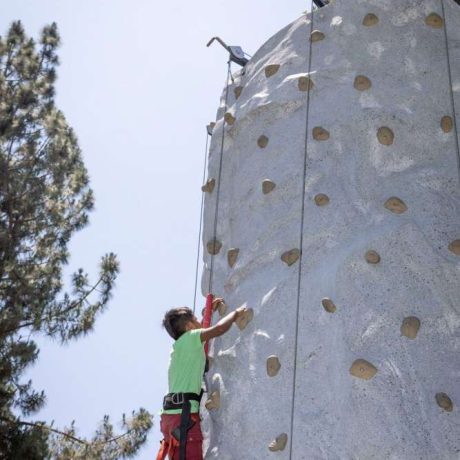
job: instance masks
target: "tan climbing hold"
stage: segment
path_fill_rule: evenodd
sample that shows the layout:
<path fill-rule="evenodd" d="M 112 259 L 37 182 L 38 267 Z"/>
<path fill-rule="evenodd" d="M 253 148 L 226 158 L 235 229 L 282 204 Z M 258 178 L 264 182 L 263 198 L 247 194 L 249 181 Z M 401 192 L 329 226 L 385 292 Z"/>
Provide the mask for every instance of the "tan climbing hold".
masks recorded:
<path fill-rule="evenodd" d="M 321 141 L 325 141 L 329 139 L 330 135 L 330 133 L 325 129 L 321 127 L 314 127 L 312 131 L 313 138 L 316 140 Z"/>
<path fill-rule="evenodd" d="M 431 13 L 426 17 L 425 22 L 426 24 L 434 28 L 442 28 L 444 24 L 444 22 L 443 18 L 436 13 Z"/>
<path fill-rule="evenodd" d="M 269 140 L 267 136 L 263 135 L 262 135 L 258 138 L 257 143 L 257 145 L 261 148 L 265 148 L 268 144 Z"/>
<path fill-rule="evenodd" d="M 227 304 L 223 301 L 221 303 L 220 301 L 218 305 L 217 306 L 217 311 L 220 313 L 218 314 L 222 317 L 225 316 L 226 313 L 228 308 Z"/>
<path fill-rule="evenodd" d="M 332 300 L 328 298 L 323 298 L 322 301 L 322 305 L 327 312 L 330 313 L 334 313 L 336 310 L 336 306 Z"/>
<path fill-rule="evenodd" d="M 224 118 L 225 122 L 229 125 L 233 125 L 236 120 L 236 119 L 230 112 L 226 112 L 224 116 Z"/>
<path fill-rule="evenodd" d="M 214 239 L 207 242 L 207 250 L 209 254 L 214 255 L 218 254 L 219 253 L 222 246 L 221 242 L 216 239 Z"/>
<path fill-rule="evenodd" d="M 440 407 L 443 409 L 448 412 L 452 412 L 453 408 L 453 403 L 449 396 L 445 393 L 441 392 L 436 394 L 435 398 L 438 405 Z"/>
<path fill-rule="evenodd" d="M 242 86 L 238 86 L 234 88 L 234 94 L 236 99 L 238 99 L 240 96 L 242 92 L 243 88 Z"/>
<path fill-rule="evenodd" d="M 361 379 L 368 380 L 375 376 L 377 372 L 377 368 L 373 365 L 367 361 L 363 359 L 356 359 L 353 363 L 349 371 L 351 375 Z"/>
<path fill-rule="evenodd" d="M 272 441 L 270 443 L 268 447 L 270 451 L 275 452 L 284 450 L 287 444 L 288 436 L 286 433 L 283 433 L 278 436 Z"/>
<path fill-rule="evenodd" d="M 448 133 L 452 131 L 453 127 L 453 122 L 452 117 L 448 116 L 444 116 L 441 120 L 440 126 L 444 133 Z"/>
<path fill-rule="evenodd" d="M 271 377 L 273 377 L 277 375 L 281 367 L 281 364 L 278 357 L 275 355 L 273 355 L 268 357 L 266 363 L 266 367 L 267 375 Z"/>
<path fill-rule="evenodd" d="M 230 248 L 227 253 L 227 257 L 228 263 L 231 268 L 234 266 L 237 260 L 239 253 L 239 248 Z"/>
<path fill-rule="evenodd" d="M 362 23 L 363 25 L 368 27 L 377 25 L 379 21 L 379 19 L 375 14 L 371 13 L 368 13 L 364 18 Z"/>
<path fill-rule="evenodd" d="M 219 409 L 220 407 L 220 395 L 219 391 L 214 391 L 213 393 L 212 391 L 210 398 L 206 401 L 205 406 L 207 410 L 215 409 Z"/>
<path fill-rule="evenodd" d="M 268 179 L 265 179 L 262 183 L 262 190 L 263 194 L 267 194 L 274 190 L 276 186 L 276 184 L 272 181 Z"/>
<path fill-rule="evenodd" d="M 402 335 L 410 339 L 415 339 L 417 335 L 420 328 L 420 321 L 417 317 L 413 316 L 409 317 L 404 318 L 403 322 L 402 322 L 400 330 Z"/>
<path fill-rule="evenodd" d="M 386 127 L 380 127 L 377 133 L 377 137 L 380 143 L 387 146 L 392 145 L 394 141 L 394 134 L 392 130 L 390 128 Z"/>
<path fill-rule="evenodd" d="M 283 253 L 281 257 L 281 260 L 287 264 L 289 266 L 293 265 L 299 258 L 300 256 L 300 250 L 296 248 L 290 250 Z"/>
<path fill-rule="evenodd" d="M 311 77 L 301 76 L 298 81 L 298 89 L 301 91 L 310 91 L 314 86 L 314 81 L 309 78 Z"/>
<path fill-rule="evenodd" d="M 322 194 L 317 194 L 314 198 L 314 200 L 317 206 L 324 206 L 328 204 L 330 200 L 328 196 L 325 194 L 320 193 Z"/>
<path fill-rule="evenodd" d="M 268 79 L 270 77 L 277 73 L 280 67 L 280 65 L 278 64 L 272 64 L 265 67 L 265 74 Z"/>
<path fill-rule="evenodd" d="M 214 128 L 216 124 L 215 122 L 212 122 L 208 124 L 206 128 L 207 128 L 207 131 L 208 135 L 212 135 L 213 131 Z"/>
<path fill-rule="evenodd" d="M 215 180 L 213 177 L 212 179 L 208 179 L 208 180 L 201 188 L 202 191 L 205 192 L 212 193 L 213 189 L 214 191 L 215 184 Z"/>
<path fill-rule="evenodd" d="M 448 247 L 449 250 L 456 255 L 460 256 L 460 239 L 458 239 L 451 242 Z"/>
<path fill-rule="evenodd" d="M 369 250 L 365 253 L 365 257 L 366 261 L 370 264 L 377 264 L 379 263 L 381 259 L 379 254 L 374 250 Z"/>
<path fill-rule="evenodd" d="M 354 84 L 354 88 L 360 91 L 364 91 L 369 89 L 372 85 L 371 80 L 367 77 L 363 75 L 359 75 L 355 77 Z"/>
<path fill-rule="evenodd" d="M 252 321 L 254 314 L 254 313 L 253 309 L 249 308 L 243 314 L 243 315 L 238 318 L 235 322 L 240 330 L 244 330 L 248 324 L 248 323 Z"/>
<path fill-rule="evenodd" d="M 317 42 L 322 40 L 325 38 L 325 34 L 322 32 L 318 30 L 314 30 L 311 34 L 311 42 Z"/>
<path fill-rule="evenodd" d="M 402 200 L 397 197 L 391 197 L 385 202 L 384 207 L 390 211 L 396 214 L 401 214 L 407 211 L 407 209 L 408 209 L 406 205 Z"/>

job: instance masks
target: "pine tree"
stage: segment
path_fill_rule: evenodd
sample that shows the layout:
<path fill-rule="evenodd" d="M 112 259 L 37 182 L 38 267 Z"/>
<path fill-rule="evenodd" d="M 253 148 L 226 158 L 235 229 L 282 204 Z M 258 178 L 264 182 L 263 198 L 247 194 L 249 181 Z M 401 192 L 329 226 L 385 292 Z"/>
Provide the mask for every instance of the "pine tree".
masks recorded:
<path fill-rule="evenodd" d="M 133 456 L 145 440 L 152 423 L 150 414 L 142 409 L 123 421 L 124 434 L 117 436 L 107 416 L 91 440 L 79 439 L 73 426 L 60 430 L 41 422 L 25 421 L 45 404 L 45 393 L 33 390 L 32 383 L 23 381 L 24 371 L 38 360 L 39 350 L 32 338 L 39 332 L 65 343 L 91 331 L 97 316 L 105 307 L 110 299 L 119 264 L 114 254 L 105 255 L 101 260 L 99 277 L 93 284 L 82 268 L 72 275 L 70 293 L 64 292 L 62 268 L 68 263 L 68 243 L 73 234 L 88 224 L 88 214 L 93 208 L 94 200 L 76 136 L 54 103 L 54 85 L 58 63 L 57 49 L 60 41 L 56 23 L 44 28 L 38 45 L 27 37 L 20 22 L 14 22 L 5 37 L 0 37 L 0 458 L 16 459 L 67 458 L 119 458 Z"/>

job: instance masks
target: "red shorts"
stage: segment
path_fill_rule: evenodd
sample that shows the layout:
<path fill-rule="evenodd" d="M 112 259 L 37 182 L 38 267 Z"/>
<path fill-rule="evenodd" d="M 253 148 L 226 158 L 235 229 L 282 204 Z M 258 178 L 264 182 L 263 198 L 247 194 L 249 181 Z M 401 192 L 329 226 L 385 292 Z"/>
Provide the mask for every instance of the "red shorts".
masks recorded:
<path fill-rule="evenodd" d="M 166 459 L 166 455 L 168 455 L 169 460 L 179 460 L 179 443 L 171 434 L 172 430 L 181 425 L 180 424 L 181 414 L 161 414 L 160 428 L 164 438 L 157 459 L 158 460 Z M 201 430 L 199 413 L 191 413 L 191 418 L 195 423 L 191 429 L 187 432 L 186 459 L 189 460 L 203 460 L 202 445 L 203 438 Z"/>

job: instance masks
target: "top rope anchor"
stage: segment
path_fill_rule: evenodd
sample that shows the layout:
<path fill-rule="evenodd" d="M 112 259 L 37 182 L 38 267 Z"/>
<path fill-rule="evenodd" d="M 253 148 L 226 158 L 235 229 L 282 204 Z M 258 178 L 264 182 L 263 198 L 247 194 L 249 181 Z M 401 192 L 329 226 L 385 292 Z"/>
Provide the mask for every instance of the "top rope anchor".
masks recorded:
<path fill-rule="evenodd" d="M 247 64 L 249 60 L 248 61 L 247 55 L 240 46 L 229 46 L 219 37 L 213 37 L 207 44 L 207 48 L 215 41 L 217 41 L 229 52 L 230 56 L 230 61 L 234 62 L 239 65 L 243 67 Z"/>

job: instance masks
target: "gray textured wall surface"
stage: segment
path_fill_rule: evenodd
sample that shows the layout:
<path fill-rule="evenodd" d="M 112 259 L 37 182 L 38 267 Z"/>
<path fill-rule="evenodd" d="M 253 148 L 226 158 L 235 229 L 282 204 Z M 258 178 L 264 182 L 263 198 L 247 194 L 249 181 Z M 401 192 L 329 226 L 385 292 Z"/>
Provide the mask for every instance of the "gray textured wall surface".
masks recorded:
<path fill-rule="evenodd" d="M 460 7 L 452 0 L 337 0 L 330 5 L 298 19 L 267 41 L 229 85 L 226 105 L 224 91 L 212 137 L 207 178 L 217 180 L 213 191 L 206 193 L 203 236 L 204 248 L 213 237 L 216 201 L 219 195 L 216 239 L 223 245 L 215 256 L 205 252 L 202 290 L 207 293 L 211 261 L 213 256 L 213 290 L 233 308 L 246 304 L 255 314 L 243 331 L 235 327 L 212 345 L 213 364 L 209 374 L 210 391 L 221 398 L 218 407 L 210 409 L 205 424 L 208 436 L 207 459 L 460 459 L 460 199 L 458 139 L 460 127 Z M 266 362 L 274 354 L 282 365 L 276 375 L 268 376 Z M 280 256 L 295 248 L 302 256 L 286 263 Z M 373 249 L 381 259 L 370 264 L 364 254 Z M 239 249 L 234 266 L 228 263 L 228 250 Z M 367 360 L 374 368 L 362 364 L 350 370 L 357 359 Z M 270 451 L 269 446 L 278 436 L 280 450 Z M 271 191 L 261 188 L 266 179 L 276 185 Z M 219 180 L 221 148 L 222 168 Z"/>

